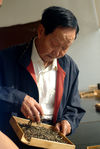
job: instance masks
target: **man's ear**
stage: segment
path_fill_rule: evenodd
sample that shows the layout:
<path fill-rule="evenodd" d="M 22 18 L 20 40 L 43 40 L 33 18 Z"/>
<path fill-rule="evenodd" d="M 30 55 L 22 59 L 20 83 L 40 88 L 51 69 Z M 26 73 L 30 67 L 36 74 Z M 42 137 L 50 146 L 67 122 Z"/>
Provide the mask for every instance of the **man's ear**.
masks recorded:
<path fill-rule="evenodd" d="M 37 29 L 38 33 L 38 38 L 40 39 L 45 33 L 45 29 L 41 23 L 38 27 L 38 31 Z"/>

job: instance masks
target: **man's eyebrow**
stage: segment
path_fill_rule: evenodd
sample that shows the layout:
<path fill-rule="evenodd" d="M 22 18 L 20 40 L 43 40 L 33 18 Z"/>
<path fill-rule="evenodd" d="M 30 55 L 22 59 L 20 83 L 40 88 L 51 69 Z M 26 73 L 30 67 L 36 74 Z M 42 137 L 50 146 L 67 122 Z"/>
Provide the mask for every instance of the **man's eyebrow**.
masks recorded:
<path fill-rule="evenodd" d="M 73 38 L 70 38 L 66 37 L 66 40 L 70 42 L 74 40 L 76 38 L 71 37 Z"/>

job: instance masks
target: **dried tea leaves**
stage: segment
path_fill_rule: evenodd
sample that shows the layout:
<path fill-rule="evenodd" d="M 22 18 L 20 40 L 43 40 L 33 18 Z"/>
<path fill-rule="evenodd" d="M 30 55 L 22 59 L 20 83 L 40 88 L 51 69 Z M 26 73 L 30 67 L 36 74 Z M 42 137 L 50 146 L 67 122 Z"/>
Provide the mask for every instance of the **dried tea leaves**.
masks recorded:
<path fill-rule="evenodd" d="M 29 141 L 30 141 L 31 137 L 42 139 L 49 140 L 50 141 L 54 141 L 62 143 L 68 143 L 66 139 L 65 141 L 58 133 L 59 132 L 53 131 L 55 130 L 44 128 L 46 127 L 40 127 L 39 125 L 37 126 L 33 126 L 25 124 L 19 124 L 22 129 L 24 133 L 25 138 Z"/>

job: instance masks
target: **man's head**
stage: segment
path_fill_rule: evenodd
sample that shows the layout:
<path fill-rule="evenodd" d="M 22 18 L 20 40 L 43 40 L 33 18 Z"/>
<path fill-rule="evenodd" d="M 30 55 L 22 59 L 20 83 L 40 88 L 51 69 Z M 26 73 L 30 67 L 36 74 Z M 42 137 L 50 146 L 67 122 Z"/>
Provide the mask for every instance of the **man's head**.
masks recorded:
<path fill-rule="evenodd" d="M 41 23 L 44 27 L 45 29 L 45 33 L 46 35 L 53 32 L 57 27 L 68 28 L 68 27 L 76 29 L 76 36 L 79 31 L 79 28 L 77 20 L 73 13 L 69 10 L 61 7 L 51 6 L 53 7 L 50 7 L 44 10 L 43 14 L 42 15 Z"/>
<path fill-rule="evenodd" d="M 36 47 L 40 56 L 44 62 L 45 63 L 50 63 L 52 62 L 54 58 L 59 58 L 63 57 L 66 53 L 69 47 L 72 43 L 76 37 L 77 33 L 79 32 L 79 28 L 78 25 L 77 20 L 71 11 L 70 11 L 66 9 L 61 7 L 57 7 L 53 6 L 54 7 L 50 7 L 44 10 L 42 17 L 40 26 L 38 28 L 38 37 L 36 41 Z"/>

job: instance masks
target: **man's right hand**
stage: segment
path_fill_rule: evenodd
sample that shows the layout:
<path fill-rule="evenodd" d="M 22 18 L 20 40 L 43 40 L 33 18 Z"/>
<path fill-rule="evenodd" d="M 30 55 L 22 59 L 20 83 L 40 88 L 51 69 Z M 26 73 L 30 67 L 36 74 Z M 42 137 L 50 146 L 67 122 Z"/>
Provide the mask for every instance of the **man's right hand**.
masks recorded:
<path fill-rule="evenodd" d="M 26 95 L 23 102 L 21 107 L 21 111 L 25 117 L 31 119 L 33 121 L 40 122 L 41 120 L 41 118 L 39 117 L 43 116 L 43 112 L 42 107 L 38 104 L 40 103 L 36 102 L 37 101 L 33 98 L 27 95 Z"/>

